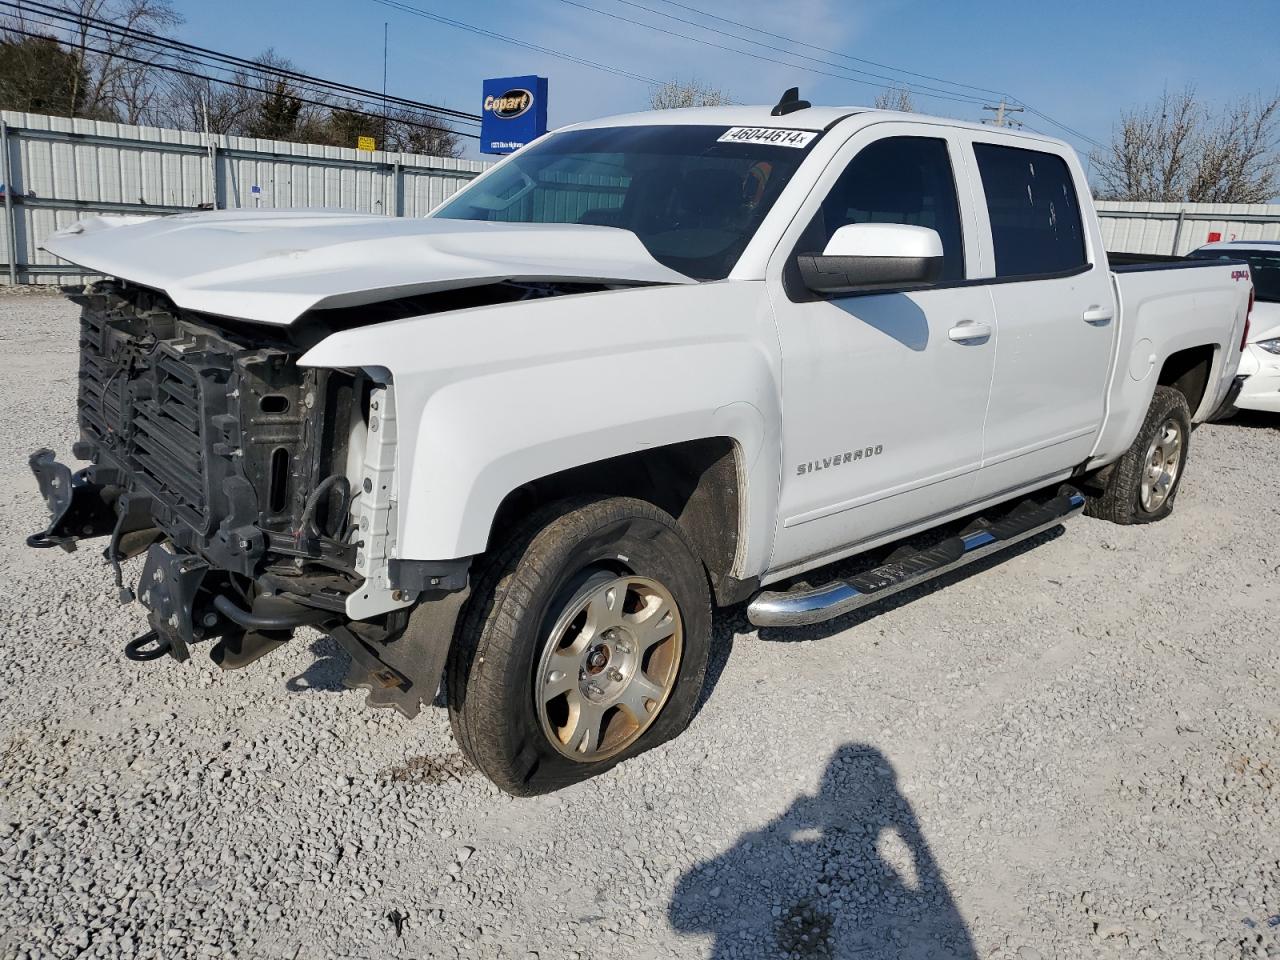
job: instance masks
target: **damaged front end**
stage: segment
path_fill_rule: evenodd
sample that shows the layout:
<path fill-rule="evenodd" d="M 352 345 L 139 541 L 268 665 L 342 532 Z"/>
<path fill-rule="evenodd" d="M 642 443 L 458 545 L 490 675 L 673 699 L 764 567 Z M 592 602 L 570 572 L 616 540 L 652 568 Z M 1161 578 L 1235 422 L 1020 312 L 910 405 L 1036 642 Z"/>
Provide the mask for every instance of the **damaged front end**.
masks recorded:
<path fill-rule="evenodd" d="M 334 637 L 352 656 L 348 686 L 368 688 L 370 705 L 393 706 L 410 716 L 434 696 L 459 609 L 467 594 L 467 560 L 430 564 L 393 561 L 396 507 L 394 385 L 363 372 L 299 367 L 297 360 L 309 344 L 290 339 L 290 333 L 178 311 L 163 295 L 104 282 L 73 298 L 82 306 L 78 406 L 81 436 L 72 453 L 92 465 L 75 473 L 46 448 L 32 454 L 29 461 L 52 517 L 46 529 L 28 538 L 30 547 L 74 549 L 80 540 L 105 537 L 122 603 L 138 599 L 147 609 L 150 630 L 125 646 L 133 660 L 188 659 L 191 646 L 208 641 L 212 660 L 227 669 L 245 666 L 288 641 L 298 627 L 312 626 Z M 121 561 L 146 553 L 136 591 L 124 584 Z"/>

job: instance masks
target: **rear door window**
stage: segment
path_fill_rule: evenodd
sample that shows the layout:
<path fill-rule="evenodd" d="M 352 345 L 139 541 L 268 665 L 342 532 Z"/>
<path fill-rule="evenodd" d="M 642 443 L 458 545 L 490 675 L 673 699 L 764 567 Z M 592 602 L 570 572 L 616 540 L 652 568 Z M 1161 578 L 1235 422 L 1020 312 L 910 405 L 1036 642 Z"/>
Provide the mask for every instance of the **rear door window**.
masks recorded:
<path fill-rule="evenodd" d="M 1054 154 L 988 143 L 974 143 L 974 150 L 984 189 L 991 226 L 997 278 L 1029 277 L 1064 274 L 1087 265 L 1082 218 L 1075 186 L 1066 162 Z"/>

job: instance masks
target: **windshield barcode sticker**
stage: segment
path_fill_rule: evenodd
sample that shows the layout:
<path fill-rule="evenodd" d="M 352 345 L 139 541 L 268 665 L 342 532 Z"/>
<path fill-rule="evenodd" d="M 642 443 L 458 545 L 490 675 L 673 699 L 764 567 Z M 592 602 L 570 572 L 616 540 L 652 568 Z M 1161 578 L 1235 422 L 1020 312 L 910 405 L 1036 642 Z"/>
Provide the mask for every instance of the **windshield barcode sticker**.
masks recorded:
<path fill-rule="evenodd" d="M 814 131 L 773 128 L 745 127 L 733 127 L 720 136 L 717 142 L 761 143 L 796 148 L 806 147 L 818 134 Z"/>

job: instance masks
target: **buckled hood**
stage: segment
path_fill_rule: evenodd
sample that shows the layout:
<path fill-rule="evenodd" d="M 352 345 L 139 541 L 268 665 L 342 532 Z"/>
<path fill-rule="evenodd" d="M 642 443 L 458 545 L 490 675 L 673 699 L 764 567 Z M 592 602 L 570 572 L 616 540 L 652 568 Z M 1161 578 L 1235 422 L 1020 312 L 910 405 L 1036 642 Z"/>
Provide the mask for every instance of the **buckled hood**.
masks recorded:
<path fill-rule="evenodd" d="M 357 306 L 399 297 L 508 280 L 658 284 L 697 282 L 655 261 L 634 233 L 611 227 L 571 224 L 526 224 L 438 219 L 414 219 L 322 211 L 241 210 L 204 212 L 162 217 L 90 217 L 52 235 L 43 247 L 51 253 L 90 270 L 164 292 L 178 307 L 222 316 L 287 326 L 310 309 Z"/>

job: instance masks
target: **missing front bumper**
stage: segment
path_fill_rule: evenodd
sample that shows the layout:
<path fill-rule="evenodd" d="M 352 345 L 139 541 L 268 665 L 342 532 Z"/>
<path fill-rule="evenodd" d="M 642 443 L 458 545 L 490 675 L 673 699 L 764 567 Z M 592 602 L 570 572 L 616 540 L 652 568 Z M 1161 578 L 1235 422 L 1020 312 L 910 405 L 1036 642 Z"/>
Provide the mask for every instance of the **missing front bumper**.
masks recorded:
<path fill-rule="evenodd" d="M 334 638 L 352 656 L 346 686 L 367 689 L 369 706 L 395 708 L 409 718 L 417 714 L 423 702 L 430 703 L 436 692 L 460 611 L 469 594 L 466 560 L 404 565 L 395 572 L 422 590 L 422 601 L 361 623 L 347 618 L 342 594 L 323 589 L 311 596 L 298 591 L 309 579 L 262 575 L 255 579 L 236 577 L 200 556 L 155 540 L 163 535 L 152 524 L 148 497 L 133 496 L 119 487 L 94 482 L 92 469 L 77 472 L 57 461 L 52 451 L 43 449 L 31 454 L 30 464 L 51 517 L 46 528 L 26 540 L 34 548 L 59 547 L 72 552 L 80 539 L 111 536 L 105 555 L 119 573 L 121 559 L 147 552 L 135 594 L 147 611 L 148 630 L 125 645 L 125 656 L 142 663 L 170 656 L 179 661 L 189 660 L 191 645 L 212 640 L 211 659 L 226 670 L 244 667 L 287 642 L 298 626 L 313 626 Z M 134 591 L 121 588 L 122 602 L 134 600 Z"/>

